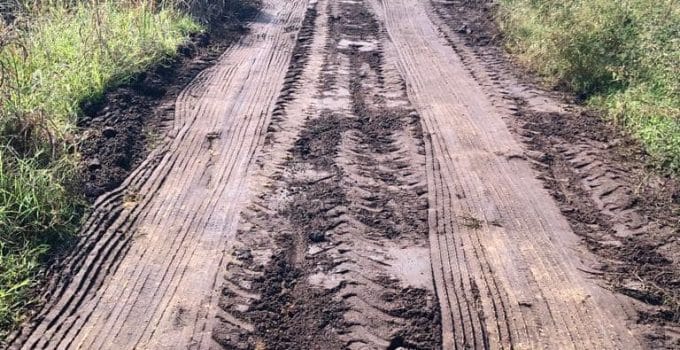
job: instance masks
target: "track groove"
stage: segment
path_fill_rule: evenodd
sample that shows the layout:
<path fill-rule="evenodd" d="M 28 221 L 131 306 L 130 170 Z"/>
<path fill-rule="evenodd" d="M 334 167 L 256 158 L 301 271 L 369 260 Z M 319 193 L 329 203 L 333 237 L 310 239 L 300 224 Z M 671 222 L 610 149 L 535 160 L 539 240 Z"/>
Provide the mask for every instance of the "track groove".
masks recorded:
<path fill-rule="evenodd" d="M 607 294 L 580 274 L 576 267 L 580 264 L 569 247 L 577 247 L 578 241 L 549 195 L 537 181 L 521 147 L 510 133 L 502 118 L 506 111 L 496 96 L 492 96 L 476 82 L 455 51 L 450 48 L 427 13 L 427 6 L 411 0 L 384 0 L 379 3 L 374 1 L 373 6 L 382 16 L 393 47 L 387 51 L 400 59 L 400 69 L 408 85 L 409 96 L 422 117 L 427 137 L 427 164 L 430 193 L 430 237 L 436 286 L 442 305 L 443 344 L 445 348 L 575 347 L 580 348 L 614 348 L 639 346 L 622 321 L 626 316 L 615 316 L 594 302 L 590 296 Z"/>

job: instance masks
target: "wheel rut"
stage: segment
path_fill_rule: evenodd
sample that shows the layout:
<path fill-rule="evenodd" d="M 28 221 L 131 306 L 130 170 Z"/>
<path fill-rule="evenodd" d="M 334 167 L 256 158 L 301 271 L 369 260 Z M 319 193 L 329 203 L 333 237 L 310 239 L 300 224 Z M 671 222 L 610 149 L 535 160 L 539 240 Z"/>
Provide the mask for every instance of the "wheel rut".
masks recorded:
<path fill-rule="evenodd" d="M 428 4 L 409 0 L 371 1 L 384 23 L 393 47 L 385 50 L 398 58 L 400 70 L 408 84 L 409 97 L 422 116 L 426 140 L 430 217 L 430 240 L 433 273 L 442 312 L 442 340 L 444 348 L 638 348 L 642 346 L 629 327 L 625 309 L 627 305 L 599 286 L 581 271 L 587 255 L 579 245 L 579 241 L 554 201 L 538 179 L 520 143 L 509 130 L 503 118 L 514 113 L 501 97 L 504 91 L 483 86 L 474 71 L 468 67 L 437 23 Z"/>
<path fill-rule="evenodd" d="M 309 13 L 316 16 L 313 26 L 314 37 L 308 48 L 293 56 L 305 63 L 299 80 L 279 98 L 280 115 L 269 128 L 268 142 L 259 160 L 263 168 L 256 183 L 264 184 L 255 202 L 243 213 L 231 259 L 227 265 L 220 306 L 224 312 L 220 317 L 222 324 L 214 333 L 215 339 L 226 348 L 247 349 L 396 349 L 400 347 L 426 349 L 439 348 L 438 309 L 431 279 L 427 238 L 427 194 L 424 171 L 424 145 L 418 117 L 407 100 L 403 83 L 394 65 L 383 62 L 380 44 L 382 35 L 375 17 L 362 2 L 335 2 L 319 1 Z"/>

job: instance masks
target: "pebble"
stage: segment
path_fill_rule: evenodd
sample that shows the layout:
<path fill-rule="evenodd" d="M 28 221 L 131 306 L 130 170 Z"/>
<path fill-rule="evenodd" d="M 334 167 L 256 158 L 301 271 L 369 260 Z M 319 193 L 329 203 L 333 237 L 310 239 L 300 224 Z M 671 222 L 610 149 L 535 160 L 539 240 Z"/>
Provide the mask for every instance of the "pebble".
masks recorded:
<path fill-rule="evenodd" d="M 92 158 L 94 159 L 90 159 L 87 163 L 88 168 L 91 170 L 99 169 L 101 167 L 101 163 L 99 159 L 97 158 Z"/>

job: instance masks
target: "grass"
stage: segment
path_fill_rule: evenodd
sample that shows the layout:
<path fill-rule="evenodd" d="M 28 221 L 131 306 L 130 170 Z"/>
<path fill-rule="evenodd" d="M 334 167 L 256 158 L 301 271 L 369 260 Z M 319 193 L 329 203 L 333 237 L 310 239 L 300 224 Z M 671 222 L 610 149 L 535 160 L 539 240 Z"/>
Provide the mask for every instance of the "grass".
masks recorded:
<path fill-rule="evenodd" d="M 500 0 L 499 24 L 507 39 L 507 47 L 523 63 L 547 79 L 548 83 L 560 86 L 579 94 L 592 106 L 603 109 L 611 119 L 617 122 L 641 141 L 659 166 L 677 173 L 680 169 L 680 63 L 680 8 L 676 0 Z"/>
<path fill-rule="evenodd" d="M 143 0 L 133 1 L 96 0 L 83 2 L 65 0 L 37 1 L 21 2 L 22 11 L 12 23 L 0 23 L 0 338 L 21 321 L 23 312 L 31 303 L 31 294 L 41 265 L 56 246 L 73 235 L 79 223 L 84 206 L 73 185 L 78 177 L 78 163 L 76 122 L 82 103 L 101 99 L 106 89 L 121 83 L 151 65 L 174 55 L 177 47 L 190 33 L 202 30 L 202 25 L 174 5 Z"/>

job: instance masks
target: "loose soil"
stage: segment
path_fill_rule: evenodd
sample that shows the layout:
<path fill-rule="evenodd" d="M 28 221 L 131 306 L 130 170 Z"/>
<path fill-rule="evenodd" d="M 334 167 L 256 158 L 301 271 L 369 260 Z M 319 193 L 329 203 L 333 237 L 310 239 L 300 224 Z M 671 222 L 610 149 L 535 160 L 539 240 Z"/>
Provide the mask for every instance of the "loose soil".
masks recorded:
<path fill-rule="evenodd" d="M 428 277 L 427 242 L 427 205 L 424 199 L 423 174 L 410 163 L 424 162 L 422 136 L 418 117 L 409 106 L 401 82 L 387 87 L 385 71 L 396 73 L 395 68 L 384 64 L 379 46 L 379 27 L 372 13 L 362 4 L 343 3 L 337 4 L 320 1 L 307 11 L 289 69 L 289 75 L 299 78 L 283 91 L 275 107 L 276 118 L 269 127 L 269 144 L 263 149 L 263 156 L 281 159 L 274 177 L 265 169 L 262 173 L 267 189 L 257 196 L 256 204 L 245 211 L 232 261 L 226 268 L 227 276 L 220 303 L 224 316 L 214 335 L 215 340 L 227 348 L 242 349 L 327 349 L 397 348 L 428 349 L 441 348 L 435 295 Z M 399 265 L 399 255 L 419 252 L 426 258 L 414 267 Z M 281 130 L 288 130 L 290 138 L 280 136 Z M 415 274 L 411 281 L 398 276 Z M 314 35 L 325 40 L 310 43 Z M 321 59 L 311 63 L 309 58 L 315 55 Z M 273 161 L 261 159 L 262 164 Z"/>
<path fill-rule="evenodd" d="M 493 8 L 484 2 L 393 0 L 294 1 L 266 0 L 247 33 L 181 90 L 165 70 L 140 77 L 106 99 L 118 103 L 94 108 L 81 124 L 97 137 L 85 145 L 90 197 L 99 196 L 82 230 L 83 239 L 75 253 L 64 262 L 61 277 L 47 288 L 44 308 L 11 339 L 11 348 L 162 349 L 389 349 L 546 348 L 627 349 L 676 346 L 674 300 L 677 290 L 677 183 L 647 170 L 639 146 L 593 114 L 519 78 L 499 47 L 500 37 L 490 21 Z M 162 126 L 154 147 L 142 161 L 127 154 L 149 142 L 146 119 Z"/>

